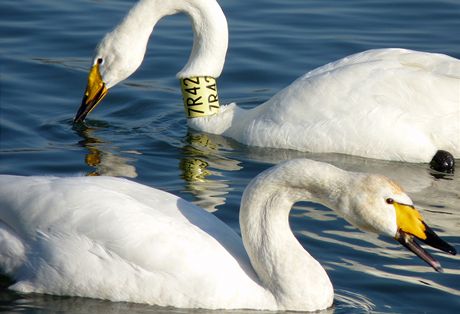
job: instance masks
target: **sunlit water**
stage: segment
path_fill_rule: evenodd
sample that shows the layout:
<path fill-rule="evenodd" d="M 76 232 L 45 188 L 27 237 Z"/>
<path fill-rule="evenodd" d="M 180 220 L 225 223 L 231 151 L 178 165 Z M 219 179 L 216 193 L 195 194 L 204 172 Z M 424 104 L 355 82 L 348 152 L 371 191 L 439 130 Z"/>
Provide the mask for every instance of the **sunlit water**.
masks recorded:
<path fill-rule="evenodd" d="M 171 192 L 206 208 L 237 230 L 239 201 L 244 187 L 256 174 L 279 161 L 296 157 L 306 157 L 329 162 L 346 169 L 382 173 L 400 182 L 410 194 L 430 225 L 453 246 L 460 247 L 460 174 L 441 176 L 429 170 L 427 164 L 405 164 L 334 155 L 314 155 L 283 150 L 250 148 L 223 137 L 197 133 L 187 128 L 181 102 L 179 84 L 174 75 L 186 62 L 191 46 L 192 35 L 188 19 L 184 16 L 174 16 L 161 21 L 152 37 L 144 64 L 131 78 L 113 89 L 103 103 L 92 113 L 85 126 L 72 127 L 72 118 L 80 102 L 93 49 L 102 36 L 124 15 L 133 1 L 110 0 L 100 1 L 3 0 L 0 4 L 0 173 L 28 175 L 83 175 L 92 174 L 122 176 Z M 219 81 L 220 97 L 224 102 L 236 101 L 244 107 L 250 108 L 266 100 L 283 87 L 308 70 L 355 52 L 378 47 L 401 47 L 448 54 L 460 59 L 460 1 L 387 0 L 377 1 L 349 0 L 284 1 L 264 0 L 240 1 L 220 0 L 229 22 L 230 42 L 225 69 Z M 325 267 L 335 287 L 335 305 L 327 313 L 442 313 L 457 312 L 460 307 L 460 258 L 432 251 L 446 270 L 442 275 L 435 272 L 393 240 L 362 233 L 351 227 L 326 208 L 309 203 L 301 203 L 292 211 L 291 225 L 298 239 Z M 68 311 L 79 313 L 187 313 L 187 310 L 168 309 L 145 305 L 112 302 L 81 298 L 14 294 L 1 282 L 0 309 L 12 312 L 41 313 Z"/>

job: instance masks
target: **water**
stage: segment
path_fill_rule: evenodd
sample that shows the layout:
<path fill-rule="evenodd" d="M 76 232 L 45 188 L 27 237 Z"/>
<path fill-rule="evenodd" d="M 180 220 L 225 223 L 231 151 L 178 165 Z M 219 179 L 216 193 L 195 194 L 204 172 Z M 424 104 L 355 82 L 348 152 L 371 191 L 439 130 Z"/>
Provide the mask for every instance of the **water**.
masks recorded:
<path fill-rule="evenodd" d="M 346 169 L 383 173 L 400 182 L 410 194 L 430 225 L 453 246 L 460 247 L 460 174 L 441 176 L 429 170 L 427 165 L 406 164 L 335 155 L 314 155 L 283 150 L 250 148 L 223 137 L 206 135 L 187 129 L 181 103 L 179 84 L 174 75 L 186 62 L 191 46 L 191 30 L 186 16 L 173 16 L 161 21 L 153 35 L 144 64 L 130 79 L 116 87 L 90 117 L 84 127 L 73 128 L 72 119 L 80 102 L 93 49 L 102 36 L 116 24 L 131 5 L 132 1 L 109 0 L 99 1 L 3 0 L 0 5 L 0 173 L 28 175 L 72 175 L 103 174 L 129 177 L 136 181 L 171 192 L 206 208 L 233 227 L 238 228 L 238 206 L 243 188 L 257 173 L 282 160 L 301 156 L 329 162 Z M 267 0 L 237 1 L 221 0 L 229 22 L 230 44 L 224 73 L 219 80 L 220 96 L 224 102 L 235 101 L 247 109 L 261 103 L 306 71 L 352 53 L 372 48 L 401 47 L 448 54 L 460 59 L 460 2 L 456 0 L 427 1 L 403 0 L 367 1 L 360 0 L 284 1 Z M 446 273 L 437 274 L 394 241 L 359 232 L 326 208 L 309 203 L 301 203 L 292 212 L 291 225 L 300 242 L 325 266 L 335 287 L 335 306 L 326 313 L 440 313 L 457 312 L 460 307 L 460 258 L 431 251 L 442 263 Z M 186 313 L 187 310 L 167 309 L 144 305 L 112 302 L 81 298 L 14 294 L 2 282 L 0 293 L 0 309 L 12 312 L 41 313 L 68 311 L 79 313 L 103 312 L 168 313 Z"/>

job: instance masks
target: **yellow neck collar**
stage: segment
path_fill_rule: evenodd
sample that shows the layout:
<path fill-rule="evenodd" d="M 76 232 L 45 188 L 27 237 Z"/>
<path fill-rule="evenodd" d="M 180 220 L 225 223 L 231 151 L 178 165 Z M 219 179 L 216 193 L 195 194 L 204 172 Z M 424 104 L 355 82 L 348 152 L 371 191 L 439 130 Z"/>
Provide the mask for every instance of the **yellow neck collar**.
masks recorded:
<path fill-rule="evenodd" d="M 198 77 L 193 77 L 180 79 L 183 98 L 187 118 L 203 117 L 213 115 L 219 112 L 220 107 L 217 90 L 216 79 L 208 76 L 202 76 Z"/>

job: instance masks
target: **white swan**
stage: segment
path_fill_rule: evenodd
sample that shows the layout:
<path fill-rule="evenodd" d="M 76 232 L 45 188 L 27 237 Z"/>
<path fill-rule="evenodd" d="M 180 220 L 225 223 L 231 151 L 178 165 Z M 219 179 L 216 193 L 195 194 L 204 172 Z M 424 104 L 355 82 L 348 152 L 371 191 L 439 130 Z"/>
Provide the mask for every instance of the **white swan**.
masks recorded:
<path fill-rule="evenodd" d="M 135 71 L 142 62 L 149 37 L 157 21 L 166 15 L 184 12 L 190 16 L 194 33 L 193 48 L 188 62 L 178 75 L 181 80 L 189 126 L 195 129 L 227 136 L 247 145 L 291 149 L 314 152 L 333 152 L 379 159 L 413 162 L 430 162 L 438 150 L 445 150 L 454 155 L 435 163 L 448 163 L 440 168 L 453 168 L 454 158 L 460 158 L 460 61 L 446 55 L 398 49 L 384 49 L 365 51 L 323 66 L 304 75 L 263 104 L 250 110 L 245 110 L 232 104 L 220 107 L 214 78 L 220 75 L 224 64 L 228 38 L 226 18 L 217 2 L 213 0 L 140 0 L 129 12 L 122 22 L 102 40 L 96 51 L 84 98 L 75 118 L 76 122 L 84 120 L 86 116 L 100 101 L 111 87 L 125 79 Z"/>
<path fill-rule="evenodd" d="M 171 194 L 123 179 L 110 177 L 72 177 L 68 178 L 0 176 L 0 269 L 16 281 L 10 288 L 17 291 L 79 296 L 189 308 L 232 309 L 303 310 L 313 311 L 331 306 L 333 299 L 333 288 L 325 271 L 319 263 L 304 250 L 291 231 L 288 220 L 290 210 L 295 201 L 312 200 L 334 209 L 352 224 L 360 228 L 395 238 L 418 255 L 437 270 L 441 270 L 440 264 L 414 241 L 414 237 L 454 255 L 456 250 L 441 239 L 427 226 L 407 195 L 393 182 L 382 176 L 347 172 L 330 165 L 303 159 L 298 159 L 282 163 L 262 173 L 250 182 L 243 195 L 240 212 L 241 239 L 234 231 L 210 213 Z"/>

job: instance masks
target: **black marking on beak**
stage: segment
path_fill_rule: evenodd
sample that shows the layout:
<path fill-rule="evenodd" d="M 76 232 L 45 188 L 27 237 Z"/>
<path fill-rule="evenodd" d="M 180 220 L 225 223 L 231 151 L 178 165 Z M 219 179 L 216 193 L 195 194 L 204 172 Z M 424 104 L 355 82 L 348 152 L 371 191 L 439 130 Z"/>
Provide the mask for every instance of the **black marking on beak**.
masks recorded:
<path fill-rule="evenodd" d="M 415 241 L 415 237 L 416 238 L 425 243 L 433 247 L 453 255 L 456 255 L 456 251 L 454 247 L 453 247 L 443 240 L 437 236 L 435 232 L 429 227 L 424 223 L 426 228 L 425 232 L 426 236 L 426 239 L 421 239 L 411 234 L 407 233 L 400 229 L 397 234 L 395 238 L 400 243 L 409 250 L 415 254 L 429 265 L 439 272 L 444 272 L 439 262 L 434 258 Z"/>
<path fill-rule="evenodd" d="M 88 91 L 86 91 L 83 97 L 82 102 L 80 106 L 74 119 L 74 123 L 76 123 L 83 122 L 86 117 L 99 103 L 105 96 L 107 93 L 107 89 L 105 88 L 105 84 L 102 84 L 100 88 L 98 90 L 95 96 L 91 99 L 89 99 L 88 95 Z"/>

